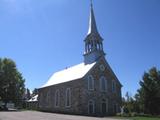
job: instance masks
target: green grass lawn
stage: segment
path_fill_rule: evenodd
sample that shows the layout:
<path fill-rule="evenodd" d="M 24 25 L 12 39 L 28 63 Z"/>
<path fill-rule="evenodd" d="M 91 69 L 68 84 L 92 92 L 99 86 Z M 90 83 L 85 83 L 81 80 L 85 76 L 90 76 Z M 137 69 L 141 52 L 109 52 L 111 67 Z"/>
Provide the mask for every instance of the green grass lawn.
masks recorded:
<path fill-rule="evenodd" d="M 131 120 L 160 120 L 160 118 L 152 117 L 114 117 L 116 118 L 124 120 L 122 119 L 126 120 L 124 119 Z"/>

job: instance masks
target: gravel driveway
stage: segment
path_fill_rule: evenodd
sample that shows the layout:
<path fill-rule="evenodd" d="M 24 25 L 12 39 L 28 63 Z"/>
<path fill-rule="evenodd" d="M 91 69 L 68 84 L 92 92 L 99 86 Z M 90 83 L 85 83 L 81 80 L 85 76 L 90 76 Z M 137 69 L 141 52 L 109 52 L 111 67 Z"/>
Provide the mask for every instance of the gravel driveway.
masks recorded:
<path fill-rule="evenodd" d="M 0 120 L 115 120 L 117 119 L 110 118 L 106 118 L 92 117 L 82 116 L 70 115 L 58 114 L 52 113 L 48 113 L 33 111 L 23 111 L 19 112 L 0 112 Z"/>

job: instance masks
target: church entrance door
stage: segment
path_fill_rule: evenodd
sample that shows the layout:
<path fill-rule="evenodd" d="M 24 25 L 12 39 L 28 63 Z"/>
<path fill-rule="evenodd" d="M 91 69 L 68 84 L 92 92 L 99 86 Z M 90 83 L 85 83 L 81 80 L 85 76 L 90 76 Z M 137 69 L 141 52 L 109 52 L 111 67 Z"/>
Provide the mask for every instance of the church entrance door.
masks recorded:
<path fill-rule="evenodd" d="M 106 103 L 102 103 L 102 115 L 105 115 L 107 111 L 106 108 Z"/>
<path fill-rule="evenodd" d="M 101 113 L 103 116 L 106 115 L 106 114 L 108 111 L 107 101 L 104 99 L 103 98 L 101 105 Z"/>
<path fill-rule="evenodd" d="M 90 99 L 88 106 L 88 112 L 90 115 L 94 114 L 94 102 L 91 100 Z"/>

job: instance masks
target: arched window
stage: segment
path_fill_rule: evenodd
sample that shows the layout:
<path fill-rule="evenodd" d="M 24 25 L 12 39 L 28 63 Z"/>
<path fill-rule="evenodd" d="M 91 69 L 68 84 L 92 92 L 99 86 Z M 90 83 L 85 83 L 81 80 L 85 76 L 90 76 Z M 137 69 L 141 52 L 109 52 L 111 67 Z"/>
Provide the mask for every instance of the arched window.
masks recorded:
<path fill-rule="evenodd" d="M 112 92 L 116 92 L 116 84 L 114 80 L 112 80 Z"/>
<path fill-rule="evenodd" d="M 67 88 L 66 93 L 66 107 L 70 107 L 71 105 L 71 92 L 70 88 Z"/>
<path fill-rule="evenodd" d="M 93 102 L 93 100 L 89 100 L 88 105 L 88 114 L 94 114 L 95 110 L 94 100 Z"/>
<path fill-rule="evenodd" d="M 94 90 L 94 79 L 92 75 L 89 75 L 88 78 L 88 90 Z"/>
<path fill-rule="evenodd" d="M 56 90 L 55 95 L 55 107 L 58 107 L 60 102 L 60 94 L 59 90 Z"/>
<path fill-rule="evenodd" d="M 102 92 L 106 92 L 107 88 L 107 81 L 105 77 L 103 75 L 100 79 L 100 88 Z"/>

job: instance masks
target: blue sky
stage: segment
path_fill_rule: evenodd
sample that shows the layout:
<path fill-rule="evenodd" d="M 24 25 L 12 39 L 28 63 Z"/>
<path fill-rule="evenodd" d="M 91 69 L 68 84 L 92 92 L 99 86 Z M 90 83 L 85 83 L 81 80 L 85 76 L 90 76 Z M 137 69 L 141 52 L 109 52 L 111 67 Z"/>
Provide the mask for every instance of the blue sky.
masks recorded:
<path fill-rule="evenodd" d="M 0 57 L 7 57 L 13 59 L 16 63 L 19 70 L 23 75 L 26 80 L 26 87 L 33 89 L 41 86 L 46 83 L 50 76 L 55 72 L 79 63 L 83 61 L 83 57 L 84 45 L 83 41 L 87 33 L 88 28 L 89 10 L 89 0 L 0 0 Z M 123 85 L 123 96 L 127 90 L 133 95 L 139 87 L 139 80 L 141 80 L 143 73 L 153 66 L 155 66 L 160 69 L 160 0 L 94 0 L 94 8 L 98 29 L 101 35 L 104 39 L 104 51 L 107 53 L 106 58 L 115 73 Z"/>

